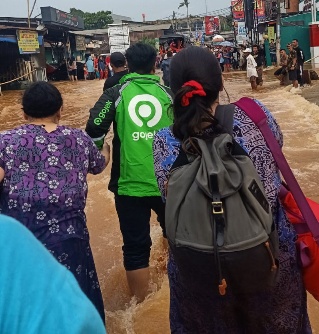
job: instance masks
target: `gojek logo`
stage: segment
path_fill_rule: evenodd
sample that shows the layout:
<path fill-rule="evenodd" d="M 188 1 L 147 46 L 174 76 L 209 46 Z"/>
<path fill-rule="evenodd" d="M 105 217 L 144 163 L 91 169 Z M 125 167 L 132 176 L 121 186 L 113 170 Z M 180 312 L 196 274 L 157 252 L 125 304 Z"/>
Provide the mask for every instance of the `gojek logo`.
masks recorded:
<path fill-rule="evenodd" d="M 152 95 L 148 94 L 142 94 L 134 97 L 130 102 L 128 108 L 129 115 L 132 120 L 138 127 L 142 127 L 146 123 L 147 127 L 151 128 L 157 125 L 160 121 L 162 117 L 162 106 L 160 102 L 157 98 Z M 152 140 L 156 132 L 152 131 L 147 132 L 144 131 L 140 132 L 133 132 L 132 137 L 135 142 L 141 139 Z M 154 114 L 152 117 L 152 112 Z"/>

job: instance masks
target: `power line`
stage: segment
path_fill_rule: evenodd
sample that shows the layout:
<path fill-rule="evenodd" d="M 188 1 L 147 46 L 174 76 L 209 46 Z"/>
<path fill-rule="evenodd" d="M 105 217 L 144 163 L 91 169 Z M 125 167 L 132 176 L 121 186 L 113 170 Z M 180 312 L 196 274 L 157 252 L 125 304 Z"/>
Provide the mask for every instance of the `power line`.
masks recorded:
<path fill-rule="evenodd" d="M 208 12 L 207 15 L 210 16 L 227 16 L 231 14 L 231 10 L 230 7 L 225 7 L 227 8 L 224 8 Z M 195 15 L 190 14 L 191 17 L 193 18 L 206 16 L 206 13 L 203 13 L 199 14 L 193 14 Z M 168 20 L 172 19 L 172 15 L 169 16 L 161 19 L 158 19 L 155 21 Z M 180 18 L 185 18 L 188 17 L 184 14 L 177 12 L 175 12 L 175 14 L 180 16 Z"/>

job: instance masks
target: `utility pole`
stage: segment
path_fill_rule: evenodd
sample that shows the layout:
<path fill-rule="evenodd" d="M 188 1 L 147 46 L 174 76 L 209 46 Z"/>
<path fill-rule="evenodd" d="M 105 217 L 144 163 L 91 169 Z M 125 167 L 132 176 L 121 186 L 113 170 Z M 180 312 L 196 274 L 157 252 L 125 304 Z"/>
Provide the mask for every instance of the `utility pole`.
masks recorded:
<path fill-rule="evenodd" d="M 280 57 L 280 51 L 281 47 L 280 43 L 281 33 L 280 28 L 281 30 L 281 10 L 280 6 L 281 2 L 280 0 L 277 0 L 277 10 L 276 27 L 276 48 L 277 64 L 278 64 Z"/>
<path fill-rule="evenodd" d="M 27 0 L 27 4 L 28 18 L 28 26 L 30 29 L 31 24 L 30 23 L 30 11 L 29 0 Z"/>
<path fill-rule="evenodd" d="M 317 15 L 316 11 L 317 13 L 316 6 L 316 0 L 312 0 L 311 8 L 312 16 L 312 22 L 317 22 L 316 13 Z"/>
<path fill-rule="evenodd" d="M 205 0 L 206 14 L 207 17 L 208 15 L 208 9 L 207 4 L 207 0 Z"/>
<path fill-rule="evenodd" d="M 173 11 L 172 22 L 173 20 L 173 28 L 176 33 L 177 26 L 176 28 L 176 13 L 177 12 Z"/>

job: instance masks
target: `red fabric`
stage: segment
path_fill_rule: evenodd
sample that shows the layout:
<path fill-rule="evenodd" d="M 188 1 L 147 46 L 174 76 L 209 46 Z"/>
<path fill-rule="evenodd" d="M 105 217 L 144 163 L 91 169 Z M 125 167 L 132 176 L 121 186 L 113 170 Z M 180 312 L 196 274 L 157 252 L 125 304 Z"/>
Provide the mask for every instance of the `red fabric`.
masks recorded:
<path fill-rule="evenodd" d="M 303 279 L 305 287 L 309 293 L 313 295 L 315 299 L 319 301 L 319 247 L 315 240 L 310 232 L 306 233 L 298 234 L 298 239 L 296 243 L 297 248 L 301 256 L 301 259 L 305 259 L 302 270 L 303 274 Z M 300 211 L 290 191 L 281 199 L 282 204 L 286 212 L 287 217 L 292 224 L 301 224 L 305 222 Z M 309 199 L 307 199 L 310 206 L 313 212 L 318 220 L 319 222 L 319 204 Z"/>
<path fill-rule="evenodd" d="M 307 266 L 302 268 L 304 285 L 309 293 L 311 293 L 316 300 L 319 301 L 319 249 L 318 245 L 315 241 L 311 233 L 307 233 L 303 234 L 299 234 L 298 239 L 296 243 L 299 249 L 301 248 L 300 246 L 303 242 L 303 247 L 307 247 L 303 250 L 308 254 L 309 263 Z"/>
<path fill-rule="evenodd" d="M 204 90 L 202 85 L 196 81 L 194 80 L 193 80 L 186 82 L 183 86 L 183 87 L 187 87 L 188 86 L 194 88 L 192 91 L 185 93 L 182 99 L 181 103 L 184 107 L 189 105 L 190 104 L 190 100 L 194 95 L 205 96 L 206 96 L 206 92 Z"/>

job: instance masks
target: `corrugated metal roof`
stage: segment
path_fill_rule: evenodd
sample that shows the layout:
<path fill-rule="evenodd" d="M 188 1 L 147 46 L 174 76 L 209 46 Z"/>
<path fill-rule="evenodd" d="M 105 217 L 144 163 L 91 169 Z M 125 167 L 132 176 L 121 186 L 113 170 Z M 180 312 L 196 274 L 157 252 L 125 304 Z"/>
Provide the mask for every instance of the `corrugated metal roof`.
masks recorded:
<path fill-rule="evenodd" d="M 130 30 L 134 32 L 152 31 L 163 30 L 168 30 L 171 28 L 171 24 L 169 22 L 168 24 L 164 24 L 150 25 L 147 24 L 138 26 L 136 25 L 129 25 Z"/>
<path fill-rule="evenodd" d="M 153 31 L 162 30 L 168 30 L 171 28 L 171 24 L 162 24 L 154 25 L 144 24 L 140 25 L 132 24 L 128 24 L 130 31 L 135 32 Z M 92 30 L 74 31 L 70 31 L 71 34 L 86 36 L 103 35 L 108 33 L 108 29 L 96 29 Z"/>
<path fill-rule="evenodd" d="M 36 28 L 32 28 L 24 27 L 18 26 L 20 27 L 14 26 L 0 25 L 0 30 L 12 29 L 16 29 L 27 30 L 36 31 Z"/>
<path fill-rule="evenodd" d="M 77 35 L 87 36 L 100 35 L 104 35 L 108 33 L 108 29 L 107 28 L 105 29 L 98 29 L 90 30 L 74 31 L 70 31 L 68 32 Z"/>

